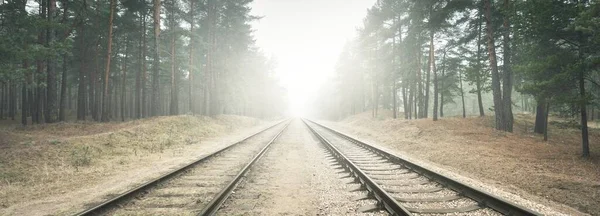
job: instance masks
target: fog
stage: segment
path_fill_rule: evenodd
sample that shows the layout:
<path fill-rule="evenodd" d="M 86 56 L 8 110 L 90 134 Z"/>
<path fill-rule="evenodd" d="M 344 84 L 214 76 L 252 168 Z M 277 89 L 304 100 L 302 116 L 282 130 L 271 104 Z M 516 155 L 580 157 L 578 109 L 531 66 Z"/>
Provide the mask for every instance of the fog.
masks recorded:
<path fill-rule="evenodd" d="M 253 26 L 256 31 L 255 36 L 258 45 L 264 53 L 276 60 L 277 64 L 275 71 L 282 85 L 288 90 L 289 106 L 293 115 L 300 116 L 305 114 L 308 100 L 318 94 L 317 90 L 332 75 L 337 60 L 345 43 L 356 35 L 356 28 L 361 25 L 363 19 L 366 15 L 367 9 L 374 4 L 376 0 L 330 0 L 326 1 L 314 0 L 256 0 L 252 6 L 252 14 L 264 17 L 259 21 L 255 22 Z"/>

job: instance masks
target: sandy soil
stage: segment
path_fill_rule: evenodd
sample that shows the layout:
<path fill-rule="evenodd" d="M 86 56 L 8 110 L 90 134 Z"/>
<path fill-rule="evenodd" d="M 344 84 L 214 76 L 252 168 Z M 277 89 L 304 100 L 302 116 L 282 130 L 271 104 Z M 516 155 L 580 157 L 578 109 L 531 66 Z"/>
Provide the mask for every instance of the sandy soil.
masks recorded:
<path fill-rule="evenodd" d="M 122 123 L 91 123 L 85 122 L 44 125 L 22 128 L 17 126 L 0 129 L 0 163 L 0 215 L 39 215 L 56 214 L 61 215 L 72 214 L 85 208 L 86 204 L 99 202 L 106 198 L 167 172 L 215 150 L 222 146 L 236 141 L 273 123 L 265 122 L 250 118 L 233 116 L 222 116 L 215 118 L 192 116 L 178 116 L 174 117 L 160 117 Z"/>
<path fill-rule="evenodd" d="M 550 141 L 546 143 L 538 136 L 532 134 L 531 130 L 533 118 L 526 116 L 516 116 L 515 133 L 503 133 L 492 130 L 492 117 L 478 118 L 446 118 L 434 123 L 431 119 L 417 120 L 394 120 L 390 119 L 372 120 L 367 113 L 345 119 L 340 122 L 324 122 L 325 124 L 360 139 L 389 150 L 431 168 L 450 173 L 455 177 L 476 184 L 485 189 L 549 215 L 580 215 L 586 213 L 600 216 L 600 161 L 599 154 L 593 153 L 591 159 L 583 159 L 579 156 L 580 148 L 577 128 L 565 128 L 563 124 L 556 123 L 550 127 Z M 592 128 L 590 138 L 592 152 L 599 149 L 600 131 Z"/>
<path fill-rule="evenodd" d="M 321 147 L 318 141 L 300 120 L 294 120 L 288 128 L 277 141 L 273 144 L 265 155 L 251 169 L 244 180 L 240 183 L 231 197 L 224 204 L 217 214 L 221 215 L 360 215 L 355 211 L 363 205 L 375 203 L 371 200 L 352 201 L 353 197 L 358 197 L 363 192 L 349 192 L 353 188 L 358 187 L 358 184 L 351 183 L 352 179 L 344 178 L 347 174 L 335 174 L 341 170 L 334 169 L 332 161 L 327 159 L 328 155 L 327 151 Z M 385 214 L 385 212 L 363 214 L 366 215 L 378 215 Z"/>

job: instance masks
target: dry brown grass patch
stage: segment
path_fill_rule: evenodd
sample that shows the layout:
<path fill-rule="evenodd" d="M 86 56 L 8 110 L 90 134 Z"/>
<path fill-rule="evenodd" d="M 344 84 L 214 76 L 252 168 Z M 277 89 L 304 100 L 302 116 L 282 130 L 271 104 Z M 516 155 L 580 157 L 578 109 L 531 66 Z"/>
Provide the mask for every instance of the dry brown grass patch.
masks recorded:
<path fill-rule="evenodd" d="M 78 122 L 36 125 L 24 128 L 19 126 L 5 127 L 0 130 L 0 189 L 0 207 L 6 207 L 26 199 L 39 198 L 57 193 L 63 193 L 67 190 L 109 175 L 115 170 L 132 163 L 136 163 L 146 158 L 164 155 L 167 151 L 172 154 L 182 151 L 186 145 L 192 145 L 200 143 L 205 139 L 238 129 L 258 125 L 260 121 L 252 118 L 233 116 L 221 116 L 214 118 L 198 116 L 183 115 L 168 117 L 158 117 L 134 121 L 102 123 L 90 122 Z"/>
<path fill-rule="evenodd" d="M 461 118 L 457 117 L 443 118 L 436 122 L 429 119 L 411 120 L 373 119 L 365 113 L 342 120 L 342 125 L 360 137 L 370 137 L 381 143 L 423 159 L 431 161 L 443 166 L 455 168 L 463 175 L 504 187 L 511 188 L 516 194 L 524 191 L 572 206 L 582 211 L 600 215 L 600 129 L 590 128 L 590 147 L 593 155 L 587 159 L 581 157 L 581 132 L 577 126 L 572 126 L 570 119 L 550 118 L 549 141 L 544 143 L 542 135 L 533 133 L 534 117 L 530 115 L 515 114 L 514 134 L 493 130 L 494 119 L 490 116 Z"/>

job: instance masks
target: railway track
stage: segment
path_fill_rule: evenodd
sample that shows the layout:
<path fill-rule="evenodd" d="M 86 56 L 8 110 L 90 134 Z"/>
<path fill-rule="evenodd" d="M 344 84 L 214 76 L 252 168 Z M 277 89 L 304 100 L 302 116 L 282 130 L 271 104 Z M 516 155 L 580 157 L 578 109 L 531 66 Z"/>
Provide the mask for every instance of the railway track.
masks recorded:
<path fill-rule="evenodd" d="M 392 215 L 441 215 L 445 214 L 458 215 L 542 215 L 538 213 L 488 193 L 479 190 L 405 160 L 395 155 L 358 140 L 342 133 L 312 121 L 303 119 L 304 122 L 329 150 L 339 166 L 345 169 L 362 186 L 356 190 L 367 190 L 367 195 L 355 199 L 376 199 L 378 204 L 371 206 L 363 206 L 360 211 L 374 211 L 384 209 Z"/>
<path fill-rule="evenodd" d="M 176 170 L 149 181 L 135 188 L 118 195 L 113 198 L 81 212 L 75 215 L 213 215 L 241 178 L 288 126 L 290 121 L 282 121 L 272 126 L 212 153 Z"/>

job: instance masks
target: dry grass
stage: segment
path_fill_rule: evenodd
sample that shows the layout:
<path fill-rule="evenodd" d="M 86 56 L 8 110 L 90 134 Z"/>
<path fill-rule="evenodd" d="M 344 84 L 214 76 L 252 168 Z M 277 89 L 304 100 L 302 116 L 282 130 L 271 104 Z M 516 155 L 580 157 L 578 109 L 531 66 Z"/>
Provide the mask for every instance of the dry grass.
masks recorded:
<path fill-rule="evenodd" d="M 514 133 L 504 133 L 493 130 L 493 117 L 445 118 L 433 123 L 432 119 L 412 120 L 392 120 L 385 111 L 382 118 L 372 119 L 369 112 L 350 117 L 340 123 L 360 137 L 370 137 L 381 143 L 423 159 L 458 170 L 464 175 L 506 188 L 518 194 L 524 192 L 569 205 L 581 211 L 600 216 L 600 142 L 600 129 L 590 128 L 590 147 L 593 153 L 588 160 L 581 157 L 580 130 L 566 119 L 551 118 L 548 143 L 543 141 L 543 137 L 532 132 L 534 117 L 530 115 L 515 115 Z"/>
<path fill-rule="evenodd" d="M 235 116 L 221 116 L 214 118 L 187 115 L 171 117 L 159 117 L 120 123 L 115 122 L 107 123 L 83 122 L 50 124 L 25 127 L 15 126 L 5 126 L 0 129 L 0 210 L 20 202 L 31 199 L 38 199 L 68 192 L 77 188 L 84 187 L 91 182 L 97 182 L 119 170 L 129 169 L 136 166 L 148 166 L 149 161 L 165 157 L 169 154 L 175 155 L 179 151 L 184 151 L 187 146 L 194 146 L 209 138 L 240 129 L 257 125 L 261 122 L 255 119 Z"/>

